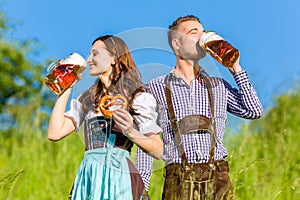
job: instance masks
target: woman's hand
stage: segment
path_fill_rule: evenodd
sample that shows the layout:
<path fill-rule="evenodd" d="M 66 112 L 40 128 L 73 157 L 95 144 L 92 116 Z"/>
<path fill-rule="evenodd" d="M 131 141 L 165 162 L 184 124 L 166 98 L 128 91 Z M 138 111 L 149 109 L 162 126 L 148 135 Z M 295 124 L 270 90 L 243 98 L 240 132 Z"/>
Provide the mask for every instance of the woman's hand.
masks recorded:
<path fill-rule="evenodd" d="M 116 124 L 113 129 L 116 131 L 121 132 L 126 136 L 128 137 L 130 132 L 132 132 L 134 130 L 133 125 L 133 118 L 130 114 L 129 112 L 124 109 L 119 109 L 114 111 L 113 112 L 113 118 Z"/>

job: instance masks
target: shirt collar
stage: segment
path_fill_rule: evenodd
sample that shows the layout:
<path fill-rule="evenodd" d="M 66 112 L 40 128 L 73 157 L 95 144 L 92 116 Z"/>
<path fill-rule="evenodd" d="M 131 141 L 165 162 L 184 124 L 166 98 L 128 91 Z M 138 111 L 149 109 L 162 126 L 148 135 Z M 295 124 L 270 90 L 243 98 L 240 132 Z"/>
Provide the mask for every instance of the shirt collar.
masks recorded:
<path fill-rule="evenodd" d="M 177 72 L 176 73 L 175 67 L 173 67 L 170 72 L 171 77 L 175 78 L 179 81 L 182 81 L 183 83 L 188 85 L 185 80 L 183 76 Z M 190 83 L 193 84 L 194 84 L 194 80 L 195 82 L 196 77 L 194 77 L 192 82 Z"/>

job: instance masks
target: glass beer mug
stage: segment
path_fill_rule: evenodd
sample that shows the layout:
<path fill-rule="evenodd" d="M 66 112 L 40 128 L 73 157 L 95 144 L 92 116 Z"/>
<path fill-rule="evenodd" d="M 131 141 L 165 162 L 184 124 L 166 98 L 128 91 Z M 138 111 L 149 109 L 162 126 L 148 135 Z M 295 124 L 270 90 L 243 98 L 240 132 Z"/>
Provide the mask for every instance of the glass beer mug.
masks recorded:
<path fill-rule="evenodd" d="M 87 66 L 87 64 L 84 58 L 79 54 L 75 52 L 74 52 L 66 58 L 60 61 L 56 61 L 50 64 L 47 70 L 48 74 L 44 79 L 45 84 L 49 87 L 48 88 L 58 95 L 60 95 L 67 89 L 72 86 L 72 84 L 76 81 L 77 75 L 85 70 Z"/>
<path fill-rule="evenodd" d="M 221 64 L 224 66 L 229 67 L 233 66 L 234 62 L 235 63 L 239 56 L 239 51 L 223 38 L 219 35 L 216 33 L 212 31 L 207 31 L 205 32 L 204 32 L 200 39 L 200 45 L 204 50 Z"/>

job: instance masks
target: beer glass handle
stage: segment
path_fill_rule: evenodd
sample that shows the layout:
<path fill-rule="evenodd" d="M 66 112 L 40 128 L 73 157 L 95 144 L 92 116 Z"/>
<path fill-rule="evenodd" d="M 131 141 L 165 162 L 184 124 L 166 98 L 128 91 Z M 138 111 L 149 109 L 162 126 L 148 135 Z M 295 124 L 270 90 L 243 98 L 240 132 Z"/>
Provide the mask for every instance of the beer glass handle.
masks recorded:
<path fill-rule="evenodd" d="M 58 64 L 58 61 L 55 61 L 51 63 L 47 68 L 47 72 L 49 72 L 53 70 Z"/>

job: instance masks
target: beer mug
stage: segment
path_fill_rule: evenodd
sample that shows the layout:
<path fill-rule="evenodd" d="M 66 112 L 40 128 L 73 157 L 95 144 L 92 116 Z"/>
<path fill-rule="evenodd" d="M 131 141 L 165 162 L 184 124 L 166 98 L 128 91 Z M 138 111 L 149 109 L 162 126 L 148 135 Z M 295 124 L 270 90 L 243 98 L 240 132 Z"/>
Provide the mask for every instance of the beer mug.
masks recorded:
<path fill-rule="evenodd" d="M 56 61 L 50 64 L 47 69 L 48 73 L 48 74 L 44 79 L 45 84 L 49 87 L 48 88 L 58 95 L 60 95 L 67 89 L 73 85 L 76 80 L 77 76 L 85 70 L 87 66 L 87 64 L 84 58 L 79 54 L 75 52 L 74 52 L 66 58 L 59 61 Z"/>
<path fill-rule="evenodd" d="M 200 39 L 200 45 L 204 50 L 221 64 L 224 66 L 228 67 L 232 67 L 234 63 L 235 63 L 239 56 L 239 51 L 223 38 L 219 35 L 216 33 L 212 31 L 206 31 L 208 32 L 204 32 Z"/>

